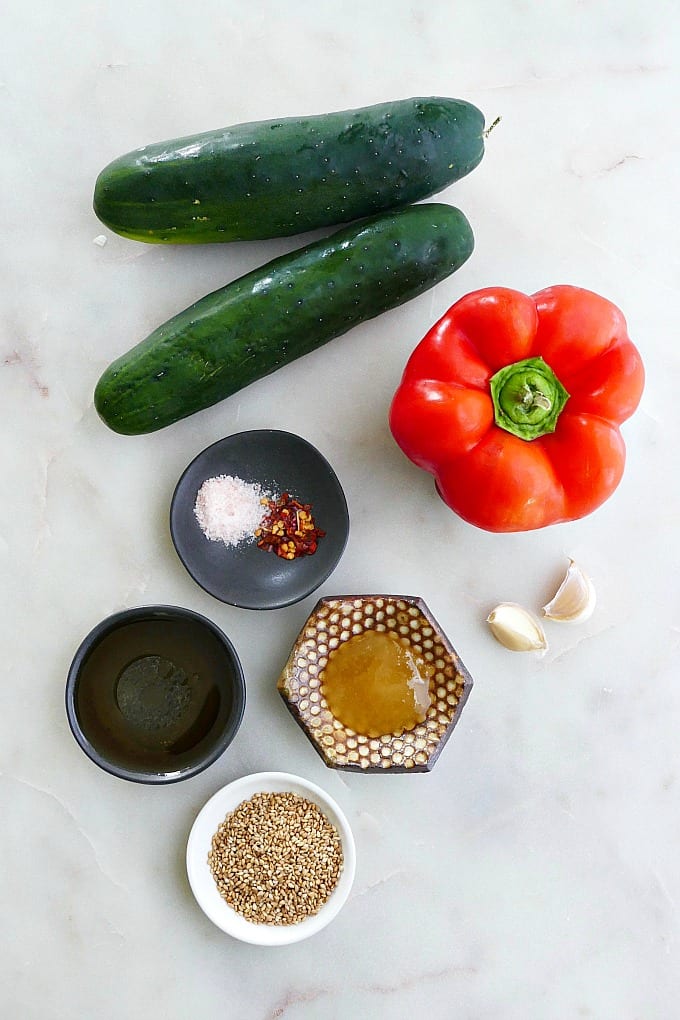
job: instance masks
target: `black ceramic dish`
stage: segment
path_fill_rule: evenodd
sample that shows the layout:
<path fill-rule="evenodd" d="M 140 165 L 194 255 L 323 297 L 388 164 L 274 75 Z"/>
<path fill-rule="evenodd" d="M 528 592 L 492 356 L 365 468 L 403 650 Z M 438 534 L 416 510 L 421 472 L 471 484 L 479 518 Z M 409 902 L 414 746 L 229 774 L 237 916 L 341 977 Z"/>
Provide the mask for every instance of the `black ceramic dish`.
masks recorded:
<path fill-rule="evenodd" d="M 169 606 L 151 606 L 127 610 L 105 619 L 89 633 L 78 648 L 69 671 L 66 689 L 66 712 L 72 732 L 83 751 L 102 769 L 123 779 L 146 784 L 168 784 L 194 776 L 216 761 L 232 741 L 240 725 L 245 705 L 245 684 L 242 668 L 234 647 L 224 633 L 209 620 L 186 609 Z"/>
<path fill-rule="evenodd" d="M 344 551 L 349 531 L 349 517 L 344 492 L 330 464 L 309 442 L 293 434 L 276 430 L 256 430 L 231 435 L 207 448 L 192 461 L 178 482 L 171 504 L 170 530 L 177 553 L 194 580 L 210 594 L 228 604 L 247 609 L 275 609 L 295 603 L 315 590 L 332 572 Z M 231 546 L 206 538 L 193 513 L 197 494 L 204 480 L 220 475 L 232 475 L 276 494 L 287 492 L 304 503 L 311 503 L 315 524 L 326 532 L 315 553 L 287 561 L 258 547 L 254 540 Z"/>

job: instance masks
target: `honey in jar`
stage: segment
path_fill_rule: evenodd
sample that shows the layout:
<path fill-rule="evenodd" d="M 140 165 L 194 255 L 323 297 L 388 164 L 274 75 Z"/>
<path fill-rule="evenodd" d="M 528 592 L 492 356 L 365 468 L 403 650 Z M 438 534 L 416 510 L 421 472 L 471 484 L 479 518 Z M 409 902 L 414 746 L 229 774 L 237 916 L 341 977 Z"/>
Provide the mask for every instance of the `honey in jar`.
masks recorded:
<path fill-rule="evenodd" d="M 345 641 L 331 652 L 321 676 L 322 691 L 332 715 L 344 725 L 357 733 L 373 737 L 389 734 L 397 735 L 411 729 L 424 720 L 430 704 L 430 690 L 424 662 L 416 656 L 408 644 L 389 632 L 368 630 Z"/>

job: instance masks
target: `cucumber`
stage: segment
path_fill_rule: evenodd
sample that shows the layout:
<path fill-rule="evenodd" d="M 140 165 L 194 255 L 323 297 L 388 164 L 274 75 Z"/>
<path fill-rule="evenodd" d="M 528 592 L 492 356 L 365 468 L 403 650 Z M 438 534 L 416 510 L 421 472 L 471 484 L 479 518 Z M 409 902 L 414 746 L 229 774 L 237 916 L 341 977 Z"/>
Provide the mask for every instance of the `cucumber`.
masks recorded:
<path fill-rule="evenodd" d="M 195 243 L 262 239 L 285 236 L 361 218 L 416 202 L 436 193 L 470 172 L 481 161 L 484 150 L 484 116 L 476 107 L 459 99 L 415 98 L 318 116 L 248 123 L 147 146 L 117 158 L 101 172 L 95 184 L 94 209 L 98 218 L 115 232 L 132 239 L 150 242 Z"/>
<path fill-rule="evenodd" d="M 140 434 L 156 431 L 219 401 L 365 321 L 420 294 L 455 271 L 470 256 L 474 245 L 472 230 L 464 214 L 449 205 L 426 203 L 368 219 L 278 258 L 206 296 L 156 329 L 153 333 L 106 369 L 95 388 L 95 407 L 105 424 L 121 434 Z"/>

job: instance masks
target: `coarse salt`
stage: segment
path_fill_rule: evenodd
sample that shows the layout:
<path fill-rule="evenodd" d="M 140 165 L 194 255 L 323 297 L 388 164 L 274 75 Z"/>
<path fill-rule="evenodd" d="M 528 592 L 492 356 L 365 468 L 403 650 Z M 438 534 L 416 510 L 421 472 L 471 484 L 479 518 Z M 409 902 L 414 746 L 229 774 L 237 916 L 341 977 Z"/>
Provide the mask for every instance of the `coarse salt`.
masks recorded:
<path fill-rule="evenodd" d="M 262 501 L 267 495 L 259 484 L 247 482 L 237 476 L 219 475 L 205 480 L 198 491 L 193 512 L 203 532 L 210 541 L 221 541 L 229 546 L 234 546 L 249 538 L 254 540 L 254 533 L 261 521 L 265 510 Z"/>

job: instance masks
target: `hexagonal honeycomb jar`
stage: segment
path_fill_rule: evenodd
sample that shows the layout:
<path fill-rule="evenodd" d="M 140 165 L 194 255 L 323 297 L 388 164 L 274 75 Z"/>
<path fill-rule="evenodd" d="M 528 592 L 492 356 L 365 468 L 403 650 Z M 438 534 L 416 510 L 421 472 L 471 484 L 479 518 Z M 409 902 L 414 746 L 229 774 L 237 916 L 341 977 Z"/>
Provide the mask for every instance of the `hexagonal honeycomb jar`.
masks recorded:
<path fill-rule="evenodd" d="M 362 595 L 323 598 L 318 602 L 299 635 L 278 681 L 278 689 L 286 704 L 328 767 L 362 772 L 426 772 L 433 768 L 460 715 L 473 683 L 472 678 L 422 599 L 410 596 Z M 431 703 L 424 721 L 406 732 L 372 737 L 356 733 L 332 715 L 322 692 L 323 671 L 333 650 L 344 642 L 368 629 L 394 633 L 429 667 Z"/>

